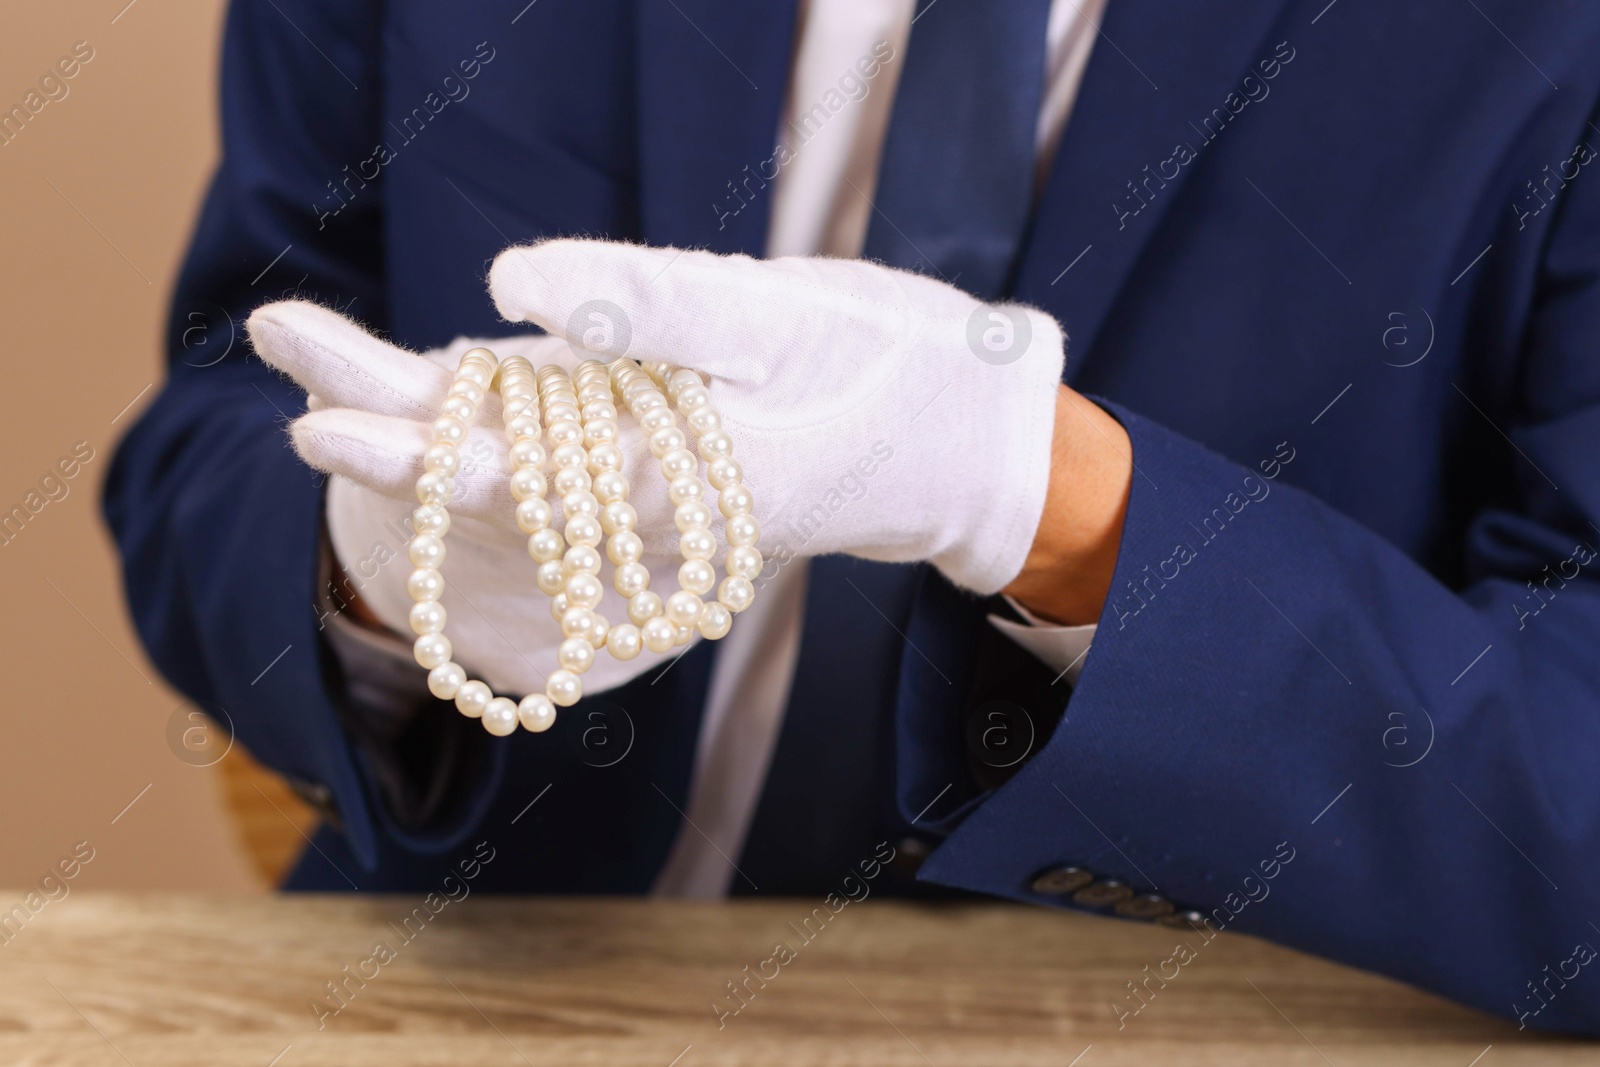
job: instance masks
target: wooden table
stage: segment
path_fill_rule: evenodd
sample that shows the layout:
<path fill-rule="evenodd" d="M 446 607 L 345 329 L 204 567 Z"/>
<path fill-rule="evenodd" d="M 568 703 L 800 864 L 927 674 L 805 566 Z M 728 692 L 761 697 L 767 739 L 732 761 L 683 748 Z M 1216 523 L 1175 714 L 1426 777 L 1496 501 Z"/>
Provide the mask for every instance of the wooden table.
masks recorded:
<path fill-rule="evenodd" d="M 430 914 L 420 897 L 213 897 L 77 892 L 42 909 L 0 952 L 0 1064 L 255 1067 L 574 1064 L 696 1067 L 713 1064 L 1017 1064 L 1089 1067 L 1162 1064 L 1431 1065 L 1494 1067 L 1516 1063 L 1600 1064 L 1600 1045 L 1536 1036 L 1397 984 L 1228 933 L 1198 949 L 1195 958 L 1120 1029 L 1109 1003 L 1127 994 L 1124 984 L 1173 954 L 1174 930 L 1003 905 L 917 906 L 870 901 L 845 907 L 806 942 L 797 929 L 820 902 L 799 900 L 718 905 L 630 900 L 518 900 L 472 895 Z M 746 966 L 776 977 L 749 981 L 743 1008 L 718 1020 L 711 1004 L 732 1010 L 725 983 L 744 979 Z M 799 949 L 787 963 L 768 962 L 779 939 Z M 401 922 L 419 906 L 426 916 L 403 939 Z M 346 981 L 344 1002 L 325 995 L 328 981 Z"/>

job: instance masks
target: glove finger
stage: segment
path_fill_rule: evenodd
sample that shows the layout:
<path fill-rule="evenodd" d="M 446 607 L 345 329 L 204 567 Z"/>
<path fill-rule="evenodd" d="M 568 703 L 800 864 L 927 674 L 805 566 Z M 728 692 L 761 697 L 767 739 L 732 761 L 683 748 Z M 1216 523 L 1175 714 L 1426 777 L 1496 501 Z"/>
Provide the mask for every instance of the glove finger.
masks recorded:
<path fill-rule="evenodd" d="M 394 499 L 416 504 L 415 483 L 423 472 L 422 453 L 432 444 L 432 425 L 348 408 L 330 408 L 305 414 L 290 425 L 290 435 L 296 451 L 306 464 Z M 508 449 L 502 432 L 475 425 L 459 449 L 463 465 L 454 478 L 454 489 L 448 508 L 454 520 L 461 520 L 462 532 L 470 531 L 473 523 L 487 525 L 497 534 L 512 533 L 522 537 L 515 520 L 516 502 L 509 490 Z M 674 510 L 643 435 L 637 426 L 625 427 L 619 442 L 633 489 L 629 496 L 640 517 L 639 532 L 647 552 L 658 555 L 676 555 L 678 534 L 673 521 Z M 550 499 L 560 517 L 559 501 Z"/>
<path fill-rule="evenodd" d="M 383 415 L 430 421 L 436 416 L 453 378 L 449 372 L 432 361 L 378 339 L 352 321 L 324 307 L 304 301 L 283 301 L 263 306 L 252 313 L 246 325 L 254 349 L 265 362 L 294 379 L 304 389 L 332 407 L 355 408 Z"/>
<path fill-rule="evenodd" d="M 339 476 L 386 496 L 415 503 L 415 482 L 423 472 L 422 455 L 432 442 L 431 424 L 347 408 L 328 408 L 303 415 L 290 426 L 291 441 L 302 460 L 314 468 Z M 455 491 L 448 506 L 452 516 L 480 521 L 500 530 L 516 531 L 514 515 L 515 501 L 509 492 L 507 449 L 502 433 L 474 426 L 460 448 L 462 468 L 454 477 Z"/>
<path fill-rule="evenodd" d="M 875 264 L 815 258 L 760 261 L 745 257 L 590 240 L 560 239 L 502 251 L 490 269 L 490 292 L 501 315 L 511 321 L 531 321 L 600 358 L 621 356 L 670 362 L 734 381 L 763 382 L 779 367 L 815 365 L 816 352 L 843 348 L 874 360 L 904 343 L 909 307 L 902 274 Z M 961 302 L 971 299 L 940 285 Z"/>

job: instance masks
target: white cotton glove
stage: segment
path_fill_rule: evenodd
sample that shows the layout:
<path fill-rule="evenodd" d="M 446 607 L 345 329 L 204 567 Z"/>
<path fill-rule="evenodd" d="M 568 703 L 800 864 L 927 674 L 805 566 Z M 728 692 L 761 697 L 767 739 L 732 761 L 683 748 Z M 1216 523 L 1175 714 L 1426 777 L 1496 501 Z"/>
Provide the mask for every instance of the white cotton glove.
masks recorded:
<path fill-rule="evenodd" d="M 422 457 L 462 353 L 481 344 L 501 356 L 520 354 L 536 366 L 553 363 L 572 369 L 577 363 L 565 339 L 530 335 L 495 340 L 459 339 L 444 348 L 416 354 L 383 342 L 339 314 L 308 302 L 288 301 L 259 307 L 247 322 L 252 346 L 265 362 L 294 379 L 311 396 L 310 411 L 289 427 L 294 447 L 306 464 L 330 474 L 325 513 L 334 552 L 376 617 L 408 644 L 411 640 L 407 548 Z M 563 634 L 550 612 L 550 600 L 535 584 L 536 563 L 527 555 L 527 537 L 516 527 L 498 397 L 490 395 L 460 451 L 464 465 L 456 477 L 443 573 L 448 586 L 442 598 L 455 659 L 501 694 L 543 692 Z M 643 650 L 630 662 L 599 655 L 584 679 L 587 693 L 612 688 L 672 657 Z M 665 525 L 640 530 L 650 572 L 670 579 L 680 562 L 671 517 Z M 620 443 L 629 471 L 655 464 L 639 427 L 625 419 Z M 600 611 L 611 623 L 626 622 L 626 602 L 607 583 Z"/>
<path fill-rule="evenodd" d="M 490 291 L 503 318 L 536 323 L 556 335 L 593 327 L 615 355 L 668 362 L 702 372 L 752 494 L 769 568 L 791 556 L 842 552 L 879 561 L 932 561 L 954 583 L 984 595 L 1000 590 L 1019 574 L 1040 522 L 1049 478 L 1055 405 L 1064 359 L 1064 336 L 1049 315 L 1020 305 L 985 305 L 949 284 L 864 261 L 821 258 L 755 259 L 599 241 L 559 239 L 500 253 L 490 272 Z M 673 525 L 665 501 L 655 513 L 637 503 L 642 531 Z"/>

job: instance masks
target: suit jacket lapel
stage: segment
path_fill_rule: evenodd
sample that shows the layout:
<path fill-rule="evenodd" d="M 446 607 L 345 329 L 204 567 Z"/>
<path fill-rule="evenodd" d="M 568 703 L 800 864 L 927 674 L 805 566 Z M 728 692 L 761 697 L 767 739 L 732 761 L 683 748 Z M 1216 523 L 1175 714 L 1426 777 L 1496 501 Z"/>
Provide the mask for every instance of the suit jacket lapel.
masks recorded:
<path fill-rule="evenodd" d="M 1080 369 L 1128 275 L 1189 176 L 1200 167 L 1233 122 L 1250 122 L 1248 92 L 1256 92 L 1264 74 L 1274 68 L 1274 48 L 1297 30 L 1280 17 L 1286 0 L 1238 0 L 1227 5 L 1172 4 L 1155 0 L 1112 0 L 1052 167 L 1018 273 L 1016 298 L 1043 306 L 1061 319 L 1069 336 L 1068 380 Z"/>
<path fill-rule="evenodd" d="M 795 0 L 640 0 L 637 17 L 640 208 L 640 233 L 649 244 L 707 248 L 722 253 L 763 254 L 770 215 L 772 162 L 787 84 L 795 17 Z"/>

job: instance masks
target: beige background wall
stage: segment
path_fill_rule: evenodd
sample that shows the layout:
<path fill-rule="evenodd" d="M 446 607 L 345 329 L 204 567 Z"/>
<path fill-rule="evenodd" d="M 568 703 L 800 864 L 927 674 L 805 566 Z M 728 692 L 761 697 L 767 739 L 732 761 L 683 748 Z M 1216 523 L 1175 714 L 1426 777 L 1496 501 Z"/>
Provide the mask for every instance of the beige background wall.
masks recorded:
<path fill-rule="evenodd" d="M 14 140 L 0 147 L 0 384 L 0 511 L 10 511 L 81 440 L 94 450 L 94 459 L 0 553 L 0 622 L 4 696 L 0 700 L 0 887 L 35 885 L 53 864 L 86 839 L 96 852 L 75 886 L 258 889 L 263 885 L 242 848 L 238 822 L 223 802 L 223 766 L 191 767 L 170 750 L 166 726 L 180 699 L 161 682 L 139 648 L 122 601 L 114 555 L 98 514 L 98 493 L 119 434 L 149 400 L 161 375 L 160 341 L 166 301 L 216 149 L 215 74 L 223 3 L 208 0 L 96 0 L 7 6 L 0 35 L 0 106 L 9 111 L 76 42 L 87 40 L 95 56 Z"/>

